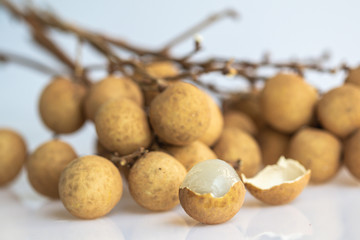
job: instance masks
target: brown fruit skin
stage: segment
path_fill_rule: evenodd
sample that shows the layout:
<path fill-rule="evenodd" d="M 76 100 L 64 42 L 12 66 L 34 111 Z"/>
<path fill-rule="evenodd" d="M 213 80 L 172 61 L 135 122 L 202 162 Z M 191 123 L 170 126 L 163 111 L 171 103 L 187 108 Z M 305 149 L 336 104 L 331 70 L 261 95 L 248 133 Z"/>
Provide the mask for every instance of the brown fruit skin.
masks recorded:
<path fill-rule="evenodd" d="M 121 155 L 129 154 L 141 147 L 148 147 L 152 141 L 152 136 L 145 112 L 132 100 L 125 98 L 110 100 L 110 101 L 102 105 L 95 118 L 95 124 L 97 133 L 99 140 L 104 147 L 110 151 L 117 152 Z"/>
<path fill-rule="evenodd" d="M 262 156 L 262 161 L 264 165 L 271 165 L 276 164 L 279 159 L 281 156 L 285 156 L 288 144 L 290 140 L 290 135 L 283 133 L 280 132 L 271 128 L 272 127 L 266 127 L 262 129 L 258 135 L 258 142 L 261 150 Z"/>
<path fill-rule="evenodd" d="M 213 197 L 210 193 L 200 195 L 192 191 L 187 188 L 183 188 L 179 190 L 179 197 L 181 205 L 188 215 L 200 222 L 206 224 L 219 224 L 227 221 L 231 219 L 240 209 L 244 201 L 245 193 L 246 191 L 243 183 L 240 181 L 233 185 L 227 193 L 222 197 L 217 198 Z"/>
<path fill-rule="evenodd" d="M 59 183 L 59 192 L 60 198 L 66 209 L 74 216 L 85 219 L 94 219 L 105 215 L 110 212 L 119 201 L 122 195 L 123 188 L 121 175 L 113 163 L 102 157 L 90 155 L 78 158 L 71 162 L 64 170 L 61 175 Z"/>
<path fill-rule="evenodd" d="M 252 135 L 256 135 L 258 131 L 257 127 L 250 117 L 249 117 L 245 114 L 241 112 L 235 111 L 229 111 L 225 113 L 224 114 L 224 123 L 225 127 L 235 127 L 240 129 Z"/>
<path fill-rule="evenodd" d="M 85 118 L 82 110 L 84 99 L 86 92 L 85 88 L 81 85 L 72 82 L 68 79 L 61 77 L 57 77 L 44 89 L 40 97 L 39 106 L 40 115 L 42 120 L 47 127 L 56 133 L 61 134 L 72 133 L 81 128 L 85 121 Z"/>
<path fill-rule="evenodd" d="M 59 140 L 53 140 L 43 144 L 36 149 L 30 156 L 26 164 L 27 171 L 29 180 L 33 188 L 39 193 L 50 198 L 57 199 L 59 198 L 58 186 L 59 184 L 60 175 L 67 165 L 69 163 L 77 157 L 77 155 L 71 146 L 68 144 Z"/>
<path fill-rule="evenodd" d="M 330 180 L 337 172 L 340 166 L 340 157 L 342 149 L 341 142 L 334 136 L 330 133 L 324 130 L 312 128 L 305 128 L 298 131 L 291 139 L 288 147 L 287 154 L 288 157 L 298 161 L 307 169 L 311 169 L 311 181 L 315 183 L 321 183 Z"/>
<path fill-rule="evenodd" d="M 196 141 L 186 146 L 164 146 L 164 150 L 174 157 L 175 158 L 181 163 L 183 164 L 187 171 L 188 171 L 196 164 L 202 161 L 203 161 L 211 159 L 217 159 L 216 155 L 208 146 L 203 143 L 199 141 Z"/>
<path fill-rule="evenodd" d="M 175 145 L 182 146 L 187 145 L 200 138 L 204 134 L 208 127 L 210 122 L 210 109 L 206 95 L 199 89 L 193 85 L 183 82 L 177 82 L 170 86 L 153 100 L 150 107 L 150 122 L 155 132 L 164 142 Z"/>
<path fill-rule="evenodd" d="M 349 172 L 356 178 L 360 180 L 360 134 L 360 130 L 358 130 L 346 140 L 344 146 L 344 163 Z"/>
<path fill-rule="evenodd" d="M 178 190 L 187 172 L 183 165 L 174 158 L 166 153 L 153 151 L 149 153 L 137 160 L 130 170 L 128 182 L 130 192 L 133 198 L 138 204 L 147 209 L 154 211 L 165 211 L 173 208 L 180 203 L 179 202 Z"/>
<path fill-rule="evenodd" d="M 317 93 L 315 89 L 304 81 L 304 79 L 297 75 L 281 73 L 267 80 L 260 99 L 264 117 L 267 123 L 274 128 L 285 133 L 290 133 L 294 132 L 301 127 L 306 124 L 311 120 L 317 99 Z"/>
<path fill-rule="evenodd" d="M 207 129 L 203 135 L 198 139 L 205 144 L 210 147 L 213 146 L 220 136 L 222 132 L 224 125 L 224 121 L 222 113 L 219 107 L 212 97 L 210 95 L 206 94 L 206 95 L 208 99 L 210 110 L 210 121 Z"/>
<path fill-rule="evenodd" d="M 344 85 L 333 89 L 323 95 L 318 104 L 317 111 L 317 115 L 319 120 L 323 127 L 339 137 L 344 138 L 360 127 L 360 89 L 354 85 L 350 84 L 346 84 Z"/>
<path fill-rule="evenodd" d="M 360 66 L 357 66 L 359 67 L 350 70 L 346 79 L 345 78 L 345 83 L 350 83 L 355 85 L 359 87 L 360 85 Z"/>
<path fill-rule="evenodd" d="M 245 132 L 237 128 L 225 128 L 220 138 L 214 147 L 214 151 L 219 158 L 228 162 L 231 164 L 235 164 L 240 159 L 240 168 L 241 169 L 237 170 L 238 174 L 243 173 L 247 177 L 251 177 L 255 175 L 259 170 L 261 166 L 261 154 L 260 149 L 257 143 L 252 136 Z"/>
<path fill-rule="evenodd" d="M 12 130 L 8 129 L 0 129 L 0 187 L 5 186 L 16 178 L 22 168 L 22 167 L 26 160 L 27 152 L 25 141 L 23 139 L 18 133 Z"/>
<path fill-rule="evenodd" d="M 260 189 L 253 185 L 249 183 L 245 183 L 246 188 L 254 197 L 263 202 L 272 205 L 277 205 L 286 204 L 294 200 L 303 190 L 307 185 L 311 176 L 311 171 L 309 171 L 297 181 L 290 183 L 284 183 L 280 185 L 275 186 L 269 189 Z"/>
<path fill-rule="evenodd" d="M 88 119 L 94 121 L 95 116 L 101 105 L 110 100 L 122 97 L 128 98 L 132 100 L 140 106 L 144 105 L 143 104 L 143 96 L 140 88 L 135 82 L 130 79 L 123 77 L 119 77 L 111 75 L 92 85 L 86 97 L 84 106 L 86 115 Z"/>

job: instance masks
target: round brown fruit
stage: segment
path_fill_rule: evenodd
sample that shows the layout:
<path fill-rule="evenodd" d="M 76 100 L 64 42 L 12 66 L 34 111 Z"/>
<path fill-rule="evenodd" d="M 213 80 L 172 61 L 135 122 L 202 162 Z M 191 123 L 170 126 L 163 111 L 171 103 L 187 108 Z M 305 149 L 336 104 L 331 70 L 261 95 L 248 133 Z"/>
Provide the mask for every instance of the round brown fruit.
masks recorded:
<path fill-rule="evenodd" d="M 41 95 L 39 103 L 39 109 L 41 118 L 45 125 L 54 132 L 59 134 L 76 132 L 84 123 L 85 119 L 82 109 L 83 107 L 83 103 L 86 91 L 82 85 L 72 82 L 68 79 L 63 77 L 57 77 L 44 89 Z"/>
<path fill-rule="evenodd" d="M 123 186 L 122 183 L 122 179 L 118 169 L 108 160 L 102 157 L 89 155 L 89 156 L 80 157 L 70 163 L 64 170 L 61 175 L 59 185 L 59 192 L 60 198 L 66 209 L 74 216 L 85 219 L 92 219 L 104 216 L 105 215 L 110 212 L 119 201 L 122 195 Z"/>
<path fill-rule="evenodd" d="M 345 81 L 346 83 L 350 83 L 355 85 L 359 87 L 360 85 L 360 66 L 356 67 L 358 68 L 350 69 L 347 77 Z"/>
<path fill-rule="evenodd" d="M 99 140 L 104 147 L 110 151 L 117 152 L 121 155 L 129 154 L 141 147 L 147 147 L 151 144 L 152 137 L 146 114 L 134 101 L 126 98 L 117 98 L 119 99 L 114 99 L 102 105 L 95 118 L 95 124 L 97 133 Z"/>
<path fill-rule="evenodd" d="M 141 91 L 138 85 L 133 81 L 125 77 L 119 77 L 111 75 L 92 85 L 86 97 L 85 102 L 85 112 L 88 119 L 94 121 L 95 116 L 101 105 L 109 100 L 122 97 L 128 98 L 132 100 L 140 106 L 144 105 L 143 104 L 143 96 Z"/>
<path fill-rule="evenodd" d="M 26 164 L 27 171 L 29 180 L 33 188 L 39 193 L 45 196 L 55 199 L 59 198 L 58 186 L 59 184 L 60 175 L 67 165 L 69 163 L 77 157 L 76 153 L 70 145 L 66 143 L 59 140 L 53 140 L 43 144 L 36 149 L 30 156 Z"/>
<path fill-rule="evenodd" d="M 224 115 L 224 126 L 227 127 L 233 127 L 238 128 L 254 136 L 258 133 L 257 127 L 250 117 L 243 113 L 238 111 L 227 111 Z"/>
<path fill-rule="evenodd" d="M 327 181 L 335 176 L 340 166 L 341 144 L 337 138 L 330 133 L 324 130 L 312 128 L 305 128 L 298 131 L 291 139 L 288 147 L 287 154 L 288 157 L 298 161 L 307 169 L 311 169 L 311 181 L 315 183 L 319 183 Z"/>
<path fill-rule="evenodd" d="M 317 109 L 317 113 L 319 120 L 323 127 L 339 137 L 344 138 L 360 127 L 360 90 L 357 86 L 350 84 L 346 84 L 331 90 L 322 96 L 322 97 L 319 101 Z"/>
<path fill-rule="evenodd" d="M 281 132 L 290 133 L 294 132 L 302 126 L 308 123 L 311 119 L 317 99 L 317 92 L 313 87 L 306 83 L 302 77 L 294 74 L 280 73 L 269 79 L 266 82 L 260 98 L 264 117 L 267 123 Z"/>
<path fill-rule="evenodd" d="M 351 174 L 355 177 L 360 180 L 360 157 L 359 159 L 360 153 L 360 130 L 357 130 L 354 134 L 349 137 L 345 142 L 344 149 L 344 163 L 347 168 Z"/>
<path fill-rule="evenodd" d="M 259 170 L 261 166 L 261 155 L 259 147 L 257 143 L 253 137 L 247 133 L 237 128 L 225 128 L 220 138 L 214 147 L 214 151 L 219 158 L 228 162 L 234 166 L 240 159 L 240 166 L 238 170 L 239 176 L 241 172 L 248 177 L 254 176 Z"/>
<path fill-rule="evenodd" d="M 134 200 L 140 205 L 147 209 L 154 211 L 164 211 L 169 210 L 179 204 L 179 200 L 178 189 L 186 174 L 186 170 L 181 163 L 171 156 L 165 153 L 156 151 L 149 153 L 137 160 L 130 170 L 128 181 L 130 193 Z"/>
<path fill-rule="evenodd" d="M 208 127 L 210 122 L 210 109 L 207 97 L 200 89 L 191 84 L 183 82 L 176 82 L 155 98 L 152 102 L 150 108 L 150 122 L 155 132 L 164 142 L 175 145 L 184 146 L 200 138 L 204 134 Z"/>
<path fill-rule="evenodd" d="M 16 178 L 25 162 L 27 154 L 26 144 L 22 137 L 16 132 L 12 130 L 8 129 L 0 129 L 0 186 L 3 186 L 9 183 Z"/>

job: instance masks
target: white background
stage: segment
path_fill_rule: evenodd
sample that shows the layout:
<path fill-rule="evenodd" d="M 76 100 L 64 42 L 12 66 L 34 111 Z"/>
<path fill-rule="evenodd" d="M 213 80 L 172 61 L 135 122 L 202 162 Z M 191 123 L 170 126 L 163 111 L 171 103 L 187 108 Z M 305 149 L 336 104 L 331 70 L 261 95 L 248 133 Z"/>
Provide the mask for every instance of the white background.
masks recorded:
<path fill-rule="evenodd" d="M 228 0 L 220 1 L 168 1 L 162 0 L 142 1 L 138 0 L 126 1 L 105 0 L 101 1 L 81 1 L 63 0 L 61 1 L 31 1 L 39 6 L 55 11 L 61 16 L 83 26 L 124 38 L 136 44 L 149 47 L 159 48 L 173 36 L 212 13 L 227 8 L 233 8 L 240 13 L 241 19 L 237 21 L 223 20 L 201 33 L 204 39 L 204 51 L 198 57 L 219 56 L 258 60 L 266 50 L 276 60 L 316 57 L 325 51 L 331 51 L 330 67 L 345 61 L 353 66 L 360 63 L 359 1 L 298 0 L 294 1 L 232 1 Z M 106 239 L 118 239 L 120 235 L 126 239 L 138 239 L 152 237 L 167 239 L 202 238 L 206 236 L 211 239 L 226 238 L 243 239 L 291 239 L 304 235 L 308 239 L 356 239 L 360 232 L 358 227 L 360 211 L 359 204 L 360 200 L 359 185 L 343 169 L 340 176 L 326 185 L 310 186 L 294 203 L 279 207 L 269 207 L 261 204 L 248 195 L 245 205 L 233 220 L 223 225 L 202 227 L 186 216 L 180 207 L 172 212 L 153 214 L 136 206 L 127 194 L 110 216 L 96 221 L 77 221 L 64 211 L 60 202 L 50 202 L 33 192 L 28 185 L 24 174 L 12 185 L 0 192 L 0 239 L 47 239 L 51 236 L 60 239 L 71 236 L 78 239 L 90 239 L 100 235 Z M 37 103 L 40 92 L 51 77 L 46 75 L 14 65 L 0 66 L 0 127 L 11 127 L 21 132 L 27 141 L 30 151 L 34 150 L 38 145 L 50 139 L 51 134 L 42 124 L 37 113 Z M 61 70 L 61 65 L 32 43 L 29 32 L 22 23 L 15 20 L 0 7 L 0 50 L 21 54 L 44 62 Z M 92 154 L 95 132 L 92 124 L 86 124 L 79 133 L 61 138 L 71 143 L 79 155 Z M 325 90 L 340 84 L 344 77 L 341 73 L 335 76 L 314 74 L 306 74 L 307 80 L 319 88 Z M 73 58 L 75 54 L 75 40 L 67 35 L 54 33 L 55 38 Z M 86 64 L 103 62 L 103 58 L 86 48 L 83 61 Z M 176 54 L 187 52 L 192 49 L 192 43 L 189 39 L 174 50 Z M 219 81 L 222 79 L 214 76 L 214 80 Z M 145 231 L 144 235 L 139 235 L 141 230 Z"/>

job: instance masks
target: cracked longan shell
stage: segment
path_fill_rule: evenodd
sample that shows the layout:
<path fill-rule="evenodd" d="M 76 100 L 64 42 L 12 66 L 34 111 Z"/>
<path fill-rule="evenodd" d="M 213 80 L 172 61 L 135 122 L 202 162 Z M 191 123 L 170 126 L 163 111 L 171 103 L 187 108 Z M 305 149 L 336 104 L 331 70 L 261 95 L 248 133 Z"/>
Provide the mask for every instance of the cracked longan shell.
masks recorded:
<path fill-rule="evenodd" d="M 102 157 L 93 155 L 90 155 L 78 158 L 70 163 L 64 170 L 61 175 L 59 183 L 59 192 L 60 198 L 66 209 L 74 216 L 85 219 L 94 219 L 105 215 L 110 212 L 119 201 L 122 195 L 123 188 L 122 179 L 119 171 L 112 162 Z"/>
<path fill-rule="evenodd" d="M 345 85 L 335 88 L 324 94 L 319 101 L 317 108 L 317 115 L 322 126 L 326 129 L 339 137 L 344 138 L 360 127 L 360 89 L 356 86 L 352 84 L 345 84 Z"/>
<path fill-rule="evenodd" d="M 146 114 L 143 109 L 138 106 L 134 101 L 126 98 L 119 98 L 117 99 L 113 99 L 102 105 L 97 114 L 95 120 L 96 131 L 100 142 L 106 149 L 113 152 L 117 152 L 121 155 L 129 154 L 141 147 L 147 147 L 151 144 L 152 136 Z"/>
<path fill-rule="evenodd" d="M 210 108 L 206 94 L 193 85 L 185 82 L 176 82 L 156 97 L 152 102 L 150 108 L 150 122 L 155 132 L 159 137 L 163 141 L 170 144 L 181 146 L 187 145 L 200 138 L 204 134 L 208 127 L 210 122 Z"/>
<path fill-rule="evenodd" d="M 69 163 L 78 156 L 70 145 L 62 141 L 58 140 L 53 140 L 45 143 L 38 147 L 30 156 L 26 164 L 26 167 L 29 181 L 33 188 L 39 193 L 45 196 L 55 199 L 59 198 L 58 188 L 60 176 L 62 172 Z"/>
<path fill-rule="evenodd" d="M 224 128 L 223 132 L 218 141 L 214 147 L 214 151 L 219 158 L 228 162 L 233 165 L 237 163 L 240 159 L 240 169 L 237 170 L 238 174 L 243 173 L 248 177 L 254 176 L 259 170 L 261 166 L 261 156 L 260 149 L 257 143 L 253 137 L 247 133 L 237 128 L 231 127 L 233 128 Z"/>
<path fill-rule="evenodd" d="M 317 100 L 317 91 L 301 77 L 295 74 L 285 73 L 280 73 L 266 81 L 264 88 L 261 94 L 260 100 L 264 118 L 269 125 L 278 130 L 285 133 L 290 133 L 294 132 L 301 127 L 310 122 Z"/>
<path fill-rule="evenodd" d="M 27 154 L 26 144 L 21 135 L 14 131 L 9 129 L 0 129 L 0 186 L 4 186 L 14 180 L 18 175 L 22 167 L 25 162 Z"/>
<path fill-rule="evenodd" d="M 251 118 L 245 114 L 241 112 L 237 111 L 228 111 L 224 113 L 224 126 L 227 127 L 235 127 L 240 129 L 252 135 L 256 135 L 258 131 L 257 127 Z"/>
<path fill-rule="evenodd" d="M 163 147 L 166 152 L 167 152 L 175 158 L 182 164 L 183 164 L 187 171 L 188 171 L 196 164 L 202 161 L 204 161 L 210 159 L 217 159 L 217 157 L 215 153 L 208 146 L 203 143 L 199 141 L 197 141 L 185 146 L 165 146 Z"/>
<path fill-rule="evenodd" d="M 239 182 L 235 183 L 225 195 L 221 197 L 213 197 L 210 193 L 204 194 L 198 194 L 192 191 L 186 187 L 179 190 L 179 197 L 181 205 L 188 215 L 200 222 L 206 224 L 217 224 L 225 222 L 232 218 L 240 209 L 244 201 L 245 193 L 246 191 L 242 182 L 238 181 Z"/>
<path fill-rule="evenodd" d="M 353 176 L 360 180 L 360 134 L 360 130 L 358 130 L 346 140 L 344 146 L 344 163 L 346 167 Z"/>
<path fill-rule="evenodd" d="M 311 181 L 315 183 L 321 183 L 329 180 L 336 175 L 340 166 L 340 160 L 342 148 L 341 143 L 334 135 L 324 130 L 312 128 L 305 128 L 298 131 L 291 139 L 288 147 L 287 154 L 288 157 L 298 161 L 307 169 L 311 169 Z"/>
<path fill-rule="evenodd" d="M 140 88 L 135 82 L 128 78 L 124 77 L 119 77 L 111 75 L 92 85 L 86 97 L 84 106 L 86 115 L 88 119 L 94 121 L 95 116 L 101 105 L 110 100 L 122 97 L 128 98 L 132 100 L 140 106 L 144 105 L 143 104 L 143 96 Z"/>
<path fill-rule="evenodd" d="M 72 82 L 70 80 L 63 77 L 57 77 L 48 84 L 42 92 L 39 102 L 39 109 L 41 118 L 44 124 L 50 129 L 56 133 L 60 134 L 71 133 L 81 128 L 85 121 L 85 117 L 83 113 L 83 104 L 86 91 L 82 85 Z"/>
<path fill-rule="evenodd" d="M 182 164 L 170 155 L 162 152 L 158 152 L 151 152 L 138 159 L 131 168 L 129 173 L 128 182 L 130 193 L 133 198 L 138 204 L 147 209 L 154 211 L 165 211 L 173 208 L 179 204 L 179 188 L 186 175 L 186 170 Z"/>

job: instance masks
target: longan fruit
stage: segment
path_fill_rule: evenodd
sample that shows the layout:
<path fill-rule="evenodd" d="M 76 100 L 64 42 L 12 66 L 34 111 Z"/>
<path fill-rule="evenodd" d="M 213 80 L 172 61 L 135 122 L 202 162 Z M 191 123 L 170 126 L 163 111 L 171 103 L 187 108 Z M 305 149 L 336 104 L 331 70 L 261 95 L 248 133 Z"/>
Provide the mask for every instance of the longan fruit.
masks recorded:
<path fill-rule="evenodd" d="M 150 108 L 150 122 L 155 132 L 159 137 L 163 141 L 170 144 L 182 146 L 186 145 L 200 138 L 204 134 L 208 127 L 210 122 L 210 109 L 207 97 L 200 89 L 191 84 L 183 82 L 176 82 L 156 97 L 152 102 Z"/>
<path fill-rule="evenodd" d="M 121 155 L 129 154 L 141 147 L 147 147 L 151 144 L 152 136 L 146 114 L 134 101 L 126 98 L 120 98 L 111 100 L 101 106 L 95 118 L 95 126 L 99 140 L 104 147 L 110 151 L 117 152 Z"/>
<path fill-rule="evenodd" d="M 324 130 L 307 127 L 300 130 L 291 138 L 287 152 L 288 157 L 298 161 L 307 169 L 311 169 L 311 181 L 315 183 L 319 183 L 327 181 L 335 176 L 340 166 L 340 157 L 342 149 L 340 141 L 332 134 Z"/>
<path fill-rule="evenodd" d="M 45 125 L 54 132 L 59 134 L 68 133 L 72 133 L 81 128 L 85 121 L 85 118 L 82 110 L 84 98 L 86 93 L 85 89 L 82 85 L 72 82 L 68 79 L 63 77 L 57 77 L 51 81 L 42 92 L 39 103 L 39 109 L 41 118 Z"/>
<path fill-rule="evenodd" d="M 154 211 L 164 211 L 169 210 L 179 204 L 179 188 L 187 172 L 182 164 L 170 155 L 163 152 L 154 151 L 149 153 L 137 160 L 130 170 L 128 181 L 130 193 L 134 200 L 140 205 L 147 209 Z"/>
<path fill-rule="evenodd" d="M 66 209 L 74 216 L 85 219 L 92 219 L 104 216 L 105 215 L 110 212 L 119 201 L 122 195 L 123 188 L 121 175 L 113 163 L 102 157 L 98 156 L 88 155 L 76 159 L 69 164 L 67 166 L 62 173 L 59 182 L 59 192 L 60 198 Z"/>
<path fill-rule="evenodd" d="M 355 85 L 359 87 L 360 85 L 360 66 L 356 67 L 358 68 L 351 69 L 349 70 L 348 75 L 345 80 L 345 83 L 350 83 Z"/>
<path fill-rule="evenodd" d="M 206 94 L 206 95 L 208 99 L 210 110 L 210 122 L 207 129 L 203 135 L 199 138 L 199 140 L 208 146 L 213 146 L 220 136 L 222 132 L 224 125 L 224 121 L 222 113 L 219 107 L 212 97 L 210 95 Z"/>
<path fill-rule="evenodd" d="M 43 144 L 36 149 L 30 156 L 26 164 L 28 176 L 30 183 L 35 190 L 39 193 L 50 198 L 56 199 L 59 198 L 58 186 L 59 184 L 60 175 L 67 165 L 78 156 L 70 145 L 62 141 L 58 140 L 52 140 Z"/>
<path fill-rule="evenodd" d="M 227 127 L 235 127 L 240 129 L 252 135 L 256 135 L 258 131 L 256 126 L 252 119 L 245 114 L 241 112 L 237 111 L 228 111 L 224 113 L 224 126 Z"/>
<path fill-rule="evenodd" d="M 140 106 L 144 105 L 143 104 L 143 96 L 140 88 L 135 82 L 128 78 L 124 77 L 118 77 L 114 75 L 111 75 L 92 85 L 86 97 L 85 102 L 85 112 L 88 119 L 94 121 L 96 113 L 102 104 L 103 104 L 109 100 L 122 97 L 128 98 L 132 100 Z"/>
<path fill-rule="evenodd" d="M 353 176 L 360 180 L 360 131 L 358 128 L 355 133 L 350 136 L 345 142 L 344 147 L 344 163 L 346 167 Z"/>
<path fill-rule="evenodd" d="M 258 136 L 258 140 L 262 155 L 262 161 L 264 165 L 271 165 L 276 164 L 280 157 L 285 155 L 286 153 L 287 147 L 290 140 L 290 135 L 283 133 L 271 128 L 272 127 L 265 127 L 259 132 Z"/>
<path fill-rule="evenodd" d="M 344 138 L 360 127 L 360 90 L 357 86 L 350 84 L 344 84 L 344 85 L 333 89 L 323 95 L 321 99 L 319 100 L 317 108 L 317 115 L 322 126 L 329 131 L 341 138 Z"/>
<path fill-rule="evenodd" d="M 26 144 L 22 137 L 16 132 L 12 130 L 8 129 L 0 129 L 0 186 L 4 186 L 14 180 L 19 173 L 22 167 L 25 162 L 27 154 Z"/>
<path fill-rule="evenodd" d="M 187 171 L 188 171 L 196 164 L 203 161 L 210 159 L 217 159 L 217 157 L 215 153 L 208 146 L 203 143 L 199 141 L 197 141 L 185 146 L 164 146 L 164 150 L 174 157 L 175 158 L 181 163 L 183 164 Z"/>
<path fill-rule="evenodd" d="M 285 73 L 280 73 L 266 81 L 264 88 L 261 94 L 260 100 L 264 118 L 269 125 L 278 130 L 285 133 L 292 133 L 310 121 L 313 114 L 313 112 L 317 99 L 317 91 L 301 77 L 295 74 Z"/>
<path fill-rule="evenodd" d="M 253 137 L 244 131 L 237 128 L 231 127 L 224 129 L 222 134 L 220 138 L 214 147 L 214 151 L 219 158 L 233 164 L 240 160 L 240 167 L 237 171 L 239 174 L 242 173 L 249 177 L 254 176 L 259 170 L 261 166 L 261 156 L 260 149 L 257 143 Z"/>

